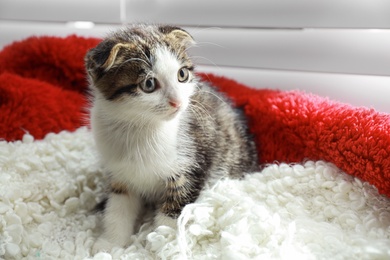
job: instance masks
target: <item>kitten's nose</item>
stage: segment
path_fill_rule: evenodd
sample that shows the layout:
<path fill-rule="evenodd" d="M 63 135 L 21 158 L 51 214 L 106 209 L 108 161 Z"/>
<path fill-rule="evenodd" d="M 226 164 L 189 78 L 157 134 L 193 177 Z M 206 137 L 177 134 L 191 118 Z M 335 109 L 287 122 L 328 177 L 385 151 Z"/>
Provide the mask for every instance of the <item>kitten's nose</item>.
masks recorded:
<path fill-rule="evenodd" d="M 170 100 L 169 103 L 169 105 L 173 107 L 174 108 L 179 108 L 181 105 L 182 104 L 178 101 L 174 100 Z"/>

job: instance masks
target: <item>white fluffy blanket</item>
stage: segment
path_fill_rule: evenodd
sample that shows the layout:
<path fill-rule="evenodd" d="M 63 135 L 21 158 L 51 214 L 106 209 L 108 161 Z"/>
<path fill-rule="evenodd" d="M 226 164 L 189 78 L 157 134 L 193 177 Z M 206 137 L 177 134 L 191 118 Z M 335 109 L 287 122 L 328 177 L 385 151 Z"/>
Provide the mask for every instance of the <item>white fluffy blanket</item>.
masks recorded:
<path fill-rule="evenodd" d="M 140 232 L 132 237 L 133 243 L 129 248 L 115 248 L 110 252 L 90 256 L 90 250 L 99 231 L 99 216 L 92 212 L 98 198 L 102 196 L 104 184 L 91 134 L 85 127 L 73 133 L 63 132 L 57 135 L 49 134 L 43 141 L 35 141 L 27 134 L 22 141 L 12 143 L 0 142 L 0 257 L 7 259 L 83 259 L 87 258 L 102 259 L 289 259 L 390 259 L 390 200 L 378 194 L 375 188 L 343 173 L 332 164 L 320 161 L 294 165 L 278 164 L 270 165 L 261 172 L 252 174 L 243 180 L 224 180 L 202 194 L 196 203 L 187 206 L 180 217 L 177 232 L 164 226 L 152 231 L 146 223 Z"/>

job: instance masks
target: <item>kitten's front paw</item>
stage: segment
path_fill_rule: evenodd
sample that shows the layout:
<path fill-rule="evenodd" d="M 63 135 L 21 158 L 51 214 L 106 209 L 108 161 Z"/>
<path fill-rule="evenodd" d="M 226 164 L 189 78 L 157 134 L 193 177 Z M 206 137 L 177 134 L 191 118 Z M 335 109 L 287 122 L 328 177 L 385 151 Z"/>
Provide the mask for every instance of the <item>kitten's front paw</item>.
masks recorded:
<path fill-rule="evenodd" d="M 116 245 L 103 238 L 98 238 L 98 239 L 95 243 L 92 248 L 92 255 L 94 255 L 99 252 L 110 252 Z"/>
<path fill-rule="evenodd" d="M 166 226 L 171 227 L 171 228 L 176 230 L 177 228 L 177 219 L 172 218 L 161 213 L 158 213 L 155 218 L 154 223 L 154 227 L 156 228 L 160 226 Z"/>

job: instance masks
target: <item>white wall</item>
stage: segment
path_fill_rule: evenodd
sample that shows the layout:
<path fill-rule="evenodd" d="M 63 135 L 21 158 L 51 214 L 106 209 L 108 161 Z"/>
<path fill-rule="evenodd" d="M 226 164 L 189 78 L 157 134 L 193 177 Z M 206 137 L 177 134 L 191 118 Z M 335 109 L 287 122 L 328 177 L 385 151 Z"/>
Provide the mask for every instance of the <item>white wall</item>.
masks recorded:
<path fill-rule="evenodd" d="M 103 37 L 105 33 L 126 23 L 147 21 L 152 22 L 177 24 L 184 27 L 193 34 L 199 45 L 190 50 L 199 65 L 199 70 L 224 75 L 254 87 L 276 88 L 285 90 L 300 89 L 358 106 L 368 106 L 384 112 L 390 113 L 390 40 L 390 0 L 384 0 L 265 0 L 212 0 L 184 1 L 174 0 L 24 0 L 0 0 L 0 47 L 30 35 L 67 35 L 73 33 L 81 35 Z M 91 21 L 95 24 L 84 24 L 85 28 L 81 28 L 73 21 Z"/>

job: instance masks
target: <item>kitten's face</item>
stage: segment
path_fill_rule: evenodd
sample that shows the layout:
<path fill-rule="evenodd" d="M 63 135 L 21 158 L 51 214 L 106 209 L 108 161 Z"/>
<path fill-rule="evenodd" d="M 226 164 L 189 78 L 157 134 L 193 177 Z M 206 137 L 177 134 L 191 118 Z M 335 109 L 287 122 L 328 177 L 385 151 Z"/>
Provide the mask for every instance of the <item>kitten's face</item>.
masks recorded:
<path fill-rule="evenodd" d="M 113 34 L 102 42 L 95 48 L 88 52 L 86 59 L 86 63 L 96 101 L 104 104 L 105 108 L 121 119 L 150 120 L 169 120 L 175 117 L 187 108 L 191 96 L 194 92 L 196 83 L 193 74 L 193 65 L 185 50 L 193 43 L 192 37 L 182 29 L 172 27 L 136 26 Z"/>

